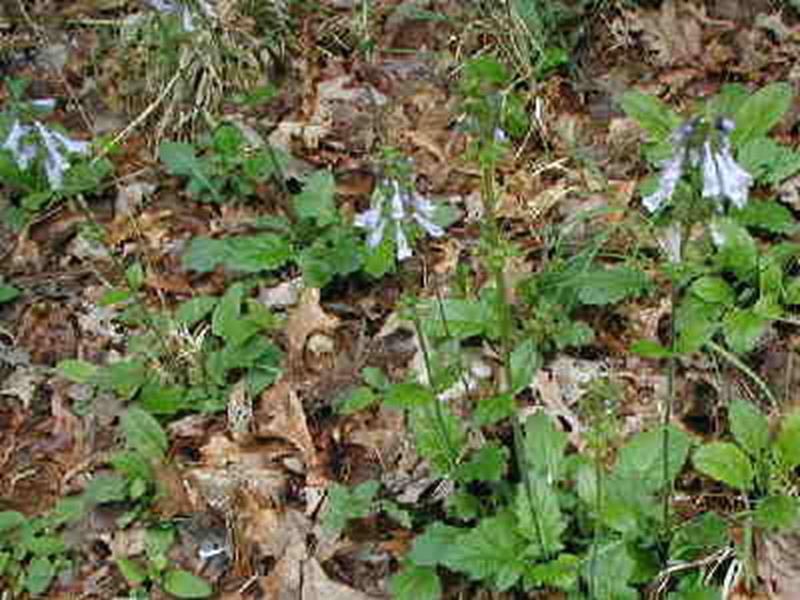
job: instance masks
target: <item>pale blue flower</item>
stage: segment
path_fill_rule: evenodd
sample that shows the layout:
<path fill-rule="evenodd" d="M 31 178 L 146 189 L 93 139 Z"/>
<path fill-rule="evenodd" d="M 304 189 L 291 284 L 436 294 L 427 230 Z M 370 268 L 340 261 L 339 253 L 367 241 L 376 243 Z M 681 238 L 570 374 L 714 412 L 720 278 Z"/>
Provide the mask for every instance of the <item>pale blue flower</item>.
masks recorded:
<path fill-rule="evenodd" d="M 412 190 L 403 189 L 397 180 L 391 180 L 377 187 L 373 195 L 373 202 L 370 209 L 357 215 L 354 220 L 354 225 L 368 231 L 367 246 L 374 249 L 382 242 L 388 221 L 393 223 L 397 259 L 401 261 L 410 257 L 413 253 L 404 229 L 407 222 L 411 219 L 432 237 L 441 237 L 445 231 L 432 221 L 435 210 L 433 203 Z M 387 193 L 390 194 L 387 207 Z"/>

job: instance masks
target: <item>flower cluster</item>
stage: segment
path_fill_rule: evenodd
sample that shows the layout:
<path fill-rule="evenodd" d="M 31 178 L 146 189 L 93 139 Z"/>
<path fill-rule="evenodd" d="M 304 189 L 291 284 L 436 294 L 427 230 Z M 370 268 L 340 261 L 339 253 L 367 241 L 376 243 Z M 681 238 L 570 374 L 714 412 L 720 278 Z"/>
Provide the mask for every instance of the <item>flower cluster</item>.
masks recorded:
<path fill-rule="evenodd" d="M 63 186 L 64 174 L 70 167 L 70 163 L 67 157 L 69 153 L 85 155 L 89 153 L 89 143 L 85 141 L 73 140 L 59 132 L 47 127 L 39 121 L 34 121 L 32 125 L 24 125 L 17 119 L 13 124 L 7 138 L 0 148 L 10 152 L 20 170 L 27 170 L 37 156 L 44 150 L 44 167 L 49 184 L 53 190 L 60 190 Z M 46 99 L 33 102 L 34 106 L 41 108 L 54 104 L 52 100 Z"/>
<path fill-rule="evenodd" d="M 172 0 L 148 0 L 149 5 L 160 13 L 175 15 L 180 15 L 183 30 L 189 34 L 195 30 L 193 10 L 191 6 L 185 3 Z M 201 13 L 203 17 L 210 19 L 217 19 L 217 14 L 213 6 L 206 0 L 196 0 L 197 10 Z"/>
<path fill-rule="evenodd" d="M 432 221 L 435 209 L 430 200 L 419 195 L 415 191 L 403 188 L 397 180 L 389 180 L 376 187 L 370 209 L 356 216 L 354 224 L 369 231 L 367 243 L 370 248 L 378 247 L 383 239 L 387 225 L 394 228 L 397 258 L 401 262 L 413 254 L 404 229 L 405 224 L 410 220 L 415 222 L 432 237 L 441 237 L 445 231 Z"/>
<path fill-rule="evenodd" d="M 736 126 L 730 119 L 720 118 L 715 121 L 713 132 L 717 135 L 706 135 L 699 150 L 690 143 L 701 125 L 701 119 L 694 119 L 680 126 L 670 137 L 676 151 L 663 163 L 658 189 L 653 193 L 643 198 L 643 203 L 650 212 L 655 212 L 667 201 L 671 198 L 687 165 L 695 167 L 700 165 L 703 179 L 702 197 L 716 200 L 720 209 L 725 198 L 729 199 L 737 208 L 743 208 L 747 201 L 749 190 L 753 182 L 753 177 L 733 159 L 730 134 Z"/>

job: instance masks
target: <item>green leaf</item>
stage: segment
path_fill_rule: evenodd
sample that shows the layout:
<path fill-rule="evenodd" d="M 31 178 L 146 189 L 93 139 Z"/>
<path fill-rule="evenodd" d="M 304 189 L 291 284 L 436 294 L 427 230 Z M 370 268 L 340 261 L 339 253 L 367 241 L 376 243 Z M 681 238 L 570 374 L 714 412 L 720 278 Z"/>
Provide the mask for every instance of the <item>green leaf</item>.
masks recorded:
<path fill-rule="evenodd" d="M 145 282 L 145 273 L 142 264 L 138 261 L 136 261 L 127 268 L 125 273 L 126 281 L 129 287 L 134 290 L 139 290 Z"/>
<path fill-rule="evenodd" d="M 682 524 L 675 533 L 670 542 L 669 556 L 671 560 L 680 561 L 690 561 L 698 559 L 719 548 L 724 546 L 729 542 L 728 525 L 724 519 L 714 512 L 709 511 L 698 515 L 691 520 Z"/>
<path fill-rule="evenodd" d="M 515 509 L 519 525 L 517 530 L 531 543 L 525 555 L 535 558 L 541 558 L 556 555 L 564 546 L 561 538 L 567 527 L 567 523 L 562 514 L 555 490 L 544 478 L 536 477 L 531 480 L 531 492 L 529 496 L 524 484 L 518 485 L 516 496 Z"/>
<path fill-rule="evenodd" d="M 542 409 L 527 418 L 525 425 L 525 456 L 527 467 L 533 470 L 536 477 L 542 477 L 545 481 L 554 482 L 560 479 L 564 462 L 564 455 L 568 440 L 567 434 L 554 426 L 553 421 Z"/>
<path fill-rule="evenodd" d="M 21 294 L 20 290 L 12 286 L 4 284 L 0 282 L 0 304 L 12 301 L 16 298 Z"/>
<path fill-rule="evenodd" d="M 412 409 L 420 407 L 430 406 L 436 399 L 433 393 L 429 388 L 418 383 L 408 382 L 410 383 L 398 383 L 391 386 L 388 391 L 383 402 L 389 407 L 399 409 Z"/>
<path fill-rule="evenodd" d="M 644 493 L 652 493 L 662 489 L 666 483 L 663 479 L 663 454 L 664 428 L 655 428 L 635 435 L 621 450 L 613 472 L 620 477 L 635 482 Z M 680 473 L 686 461 L 692 441 L 687 434 L 671 425 L 668 430 L 667 465 L 667 474 L 671 482 Z"/>
<path fill-rule="evenodd" d="M 738 147 L 756 138 L 764 136 L 776 125 L 780 122 L 790 106 L 794 95 L 791 85 L 777 81 L 764 87 L 744 101 L 737 111 L 734 117 L 736 127 L 731 136 L 732 143 Z"/>
<path fill-rule="evenodd" d="M 182 257 L 182 264 L 184 268 L 202 273 L 207 273 L 212 271 L 219 265 L 228 263 L 229 247 L 225 240 L 202 237 L 196 237 L 190 241 Z"/>
<path fill-rule="evenodd" d="M 515 395 L 530 385 L 536 372 L 541 366 L 541 358 L 533 340 L 529 338 L 518 345 L 512 352 L 510 359 L 511 364 L 512 388 L 511 393 Z"/>
<path fill-rule="evenodd" d="M 640 295 L 646 291 L 650 285 L 649 279 L 643 271 L 625 266 L 607 268 L 597 267 L 593 270 L 583 274 L 580 280 L 580 285 L 578 289 L 578 297 L 581 302 L 588 305 L 605 305 L 620 302 L 626 298 Z"/>
<path fill-rule="evenodd" d="M 138 401 L 140 406 L 148 412 L 155 415 L 174 415 L 185 409 L 189 408 L 186 400 L 187 394 L 187 390 L 183 387 L 172 385 L 165 385 L 158 382 L 150 382 L 142 388 Z"/>
<path fill-rule="evenodd" d="M 116 564 L 126 581 L 133 586 L 138 586 L 145 582 L 148 578 L 148 574 L 146 568 L 137 561 L 123 557 L 116 560 Z"/>
<path fill-rule="evenodd" d="M 389 388 L 390 384 L 390 380 L 380 368 L 374 367 L 366 367 L 360 372 L 365 383 L 375 390 L 383 392 Z"/>
<path fill-rule="evenodd" d="M 129 446 L 150 460 L 159 461 L 164 458 L 168 447 L 168 441 L 167 436 L 160 424 L 152 415 L 137 407 L 129 407 L 123 414 L 121 418 L 121 426 Z"/>
<path fill-rule="evenodd" d="M 792 470 L 800 465 L 800 412 L 795 412 L 782 419 L 780 431 L 775 441 L 775 448 L 782 461 L 782 465 L 788 470 Z"/>
<path fill-rule="evenodd" d="M 537 564 L 525 574 L 526 587 L 553 587 L 565 591 L 575 591 L 578 583 L 579 571 L 582 561 L 581 557 L 570 554 L 561 553 L 555 559 L 545 563 Z"/>
<path fill-rule="evenodd" d="M 492 582 L 501 591 L 509 589 L 517 582 L 526 568 L 527 560 L 524 555 L 525 541 L 516 532 L 516 521 L 512 513 L 504 512 L 495 516 L 482 519 L 476 528 L 461 534 L 444 557 L 443 564 L 451 570 L 464 573 L 474 580 Z"/>
<path fill-rule="evenodd" d="M 229 270 L 251 273 L 275 270 L 285 265 L 292 256 L 292 249 L 287 237 L 271 234 L 262 234 L 261 235 L 234 237 L 226 240 L 227 247 L 225 265 Z"/>
<path fill-rule="evenodd" d="M 337 538 L 345 528 L 349 520 L 368 517 L 373 511 L 373 502 L 379 488 L 379 483 L 375 481 L 366 481 L 350 489 L 337 483 L 333 484 L 329 489 L 326 507 L 322 522 L 323 527 L 328 534 Z"/>
<path fill-rule="evenodd" d="M 656 342 L 649 340 L 639 340 L 631 345 L 630 350 L 636 354 L 645 358 L 658 359 L 668 358 L 673 356 L 673 352 L 669 349 L 662 346 Z"/>
<path fill-rule="evenodd" d="M 84 492 L 86 499 L 93 504 L 100 504 L 123 501 L 127 499 L 128 495 L 128 481 L 122 477 L 115 474 L 99 474 L 91 479 Z"/>
<path fill-rule="evenodd" d="M 473 300 L 450 298 L 442 300 L 440 307 L 438 300 L 431 300 L 421 304 L 420 309 L 424 316 L 423 323 L 423 330 L 426 336 L 437 338 L 447 337 L 458 340 L 481 335 L 486 329 L 486 317 L 483 303 Z"/>
<path fill-rule="evenodd" d="M 245 291 L 244 286 L 240 283 L 235 283 L 228 289 L 215 308 L 212 317 L 212 333 L 228 341 L 236 334 L 234 333 L 241 322 L 241 309 Z"/>
<path fill-rule="evenodd" d="M 457 462 L 466 440 L 466 435 L 459 419 L 453 413 L 449 406 L 442 404 L 438 413 L 432 406 L 412 411 L 409 416 L 409 424 L 415 440 L 417 452 L 429 461 L 434 472 L 440 475 L 446 475 L 450 473 Z"/>
<path fill-rule="evenodd" d="M 41 556 L 33 559 L 27 568 L 24 584 L 26 590 L 33 596 L 37 596 L 47 591 L 51 584 L 56 574 L 56 569 L 54 564 L 46 557 Z"/>
<path fill-rule="evenodd" d="M 438 600 L 442 593 L 441 584 L 435 569 L 426 567 L 406 566 L 398 573 L 392 576 L 390 580 L 390 590 L 393 598 L 397 600 Z"/>
<path fill-rule="evenodd" d="M 365 386 L 360 386 L 349 391 L 335 402 L 335 410 L 337 414 L 344 415 L 349 415 L 360 411 L 370 406 L 376 402 L 377 398 L 371 389 Z"/>
<path fill-rule="evenodd" d="M 727 306 L 731 305 L 735 299 L 734 291 L 726 281 L 720 277 L 712 276 L 703 276 L 693 282 L 690 289 L 691 293 L 707 303 L 721 304 Z"/>
<path fill-rule="evenodd" d="M 218 192 L 209 180 L 206 171 L 208 167 L 196 156 L 194 147 L 189 143 L 165 141 L 160 144 L 159 151 L 159 159 L 167 168 L 170 174 L 180 176 L 186 176 L 199 183 L 201 191 L 207 188 L 212 194 L 216 201 L 220 200 Z"/>
<path fill-rule="evenodd" d="M 511 393 L 507 393 L 484 398 L 480 398 L 473 416 L 476 425 L 481 426 L 490 425 L 516 414 L 517 410 L 516 402 L 514 397 Z"/>
<path fill-rule="evenodd" d="M 679 353 L 689 353 L 697 351 L 711 339 L 721 326 L 720 318 L 725 309 L 722 305 L 705 302 L 694 296 L 689 295 L 683 300 L 676 311 L 676 326 L 678 333 L 678 339 L 675 350 Z"/>
<path fill-rule="evenodd" d="M 207 598 L 213 594 L 213 589 L 210 584 L 203 579 L 190 572 L 182 570 L 170 570 L 165 575 L 163 581 L 163 587 L 166 592 L 180 598 Z"/>
<path fill-rule="evenodd" d="M 302 192 L 295 199 L 295 208 L 298 217 L 314 219 L 318 226 L 324 226 L 335 222 L 338 216 L 334 202 L 335 182 L 331 171 L 323 170 L 315 172 L 305 180 Z"/>
<path fill-rule="evenodd" d="M 27 518 L 22 513 L 15 511 L 2 511 L 0 514 L 0 533 L 19 528 L 28 522 Z"/>
<path fill-rule="evenodd" d="M 634 119 L 658 141 L 667 139 L 675 128 L 681 124 L 681 118 L 665 104 L 657 98 L 632 90 L 623 94 L 619 100 L 620 105 L 627 116 Z"/>
<path fill-rule="evenodd" d="M 745 281 L 752 278 L 756 272 L 758 265 L 758 251 L 755 241 L 746 229 L 729 218 L 717 218 L 712 222 L 711 227 L 713 239 L 718 248 L 715 260 L 719 267 L 736 275 L 740 280 Z"/>
<path fill-rule="evenodd" d="M 796 527 L 800 513 L 800 505 L 797 498 L 784 495 L 774 495 L 761 499 L 758 503 L 754 516 L 756 525 L 761 528 L 773 530 L 788 530 Z"/>
<path fill-rule="evenodd" d="M 186 301 L 181 304 L 176 314 L 176 318 L 179 323 L 187 327 L 191 327 L 206 318 L 214 309 L 219 299 L 212 296 L 198 296 Z"/>
<path fill-rule="evenodd" d="M 769 423 L 765 415 L 749 402 L 737 398 L 730 403 L 728 413 L 731 431 L 739 445 L 754 458 L 758 457 L 769 447 L 770 439 Z"/>
<path fill-rule="evenodd" d="M 726 315 L 723 324 L 723 330 L 727 344 L 736 354 L 743 354 L 753 350 L 769 323 L 769 319 L 757 313 L 751 309 L 734 309 Z"/>
<path fill-rule="evenodd" d="M 433 567 L 445 563 L 445 557 L 455 544 L 458 537 L 464 533 L 463 529 L 447 525 L 436 520 L 434 523 L 428 526 L 424 533 L 415 537 L 410 551 L 407 557 L 415 566 L 426 566 Z"/>
<path fill-rule="evenodd" d="M 108 365 L 97 370 L 93 378 L 93 383 L 103 390 L 112 391 L 125 399 L 131 399 L 143 385 L 147 383 L 149 370 L 144 363 L 138 360 L 123 360 Z"/>
<path fill-rule="evenodd" d="M 91 382 L 98 372 L 98 367 L 95 365 L 82 360 L 72 359 L 61 360 L 57 365 L 56 368 L 60 375 L 73 382 L 81 384 L 86 384 Z"/>
<path fill-rule="evenodd" d="M 509 452 L 505 447 L 489 442 L 472 455 L 469 461 L 458 466 L 454 475 L 455 480 L 467 483 L 475 481 L 500 482 L 506 471 Z"/>
<path fill-rule="evenodd" d="M 706 475 L 739 490 L 746 491 L 751 490 L 753 483 L 753 470 L 751 462 L 743 452 L 734 444 L 723 442 L 715 442 L 701 446 L 693 455 L 693 462 L 696 469 Z"/>

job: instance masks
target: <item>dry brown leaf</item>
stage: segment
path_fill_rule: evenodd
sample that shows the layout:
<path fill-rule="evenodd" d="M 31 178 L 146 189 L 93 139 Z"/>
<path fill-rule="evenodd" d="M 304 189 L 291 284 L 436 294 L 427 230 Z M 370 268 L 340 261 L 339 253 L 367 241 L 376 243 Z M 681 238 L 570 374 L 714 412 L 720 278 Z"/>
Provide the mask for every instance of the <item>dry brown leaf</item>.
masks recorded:
<path fill-rule="evenodd" d="M 320 305 L 320 290 L 316 288 L 307 288 L 301 292 L 298 306 L 292 311 L 286 323 L 286 330 L 289 346 L 289 356 L 290 364 L 298 365 L 302 364 L 302 359 L 307 339 L 314 332 L 331 333 L 339 323 L 339 319 L 326 313 Z"/>
<path fill-rule="evenodd" d="M 271 387 L 263 392 L 255 417 L 256 435 L 263 437 L 277 437 L 287 440 L 302 452 L 306 467 L 314 466 L 316 459 L 315 447 L 308 428 L 306 417 L 302 404 L 292 383 L 284 377 Z"/>
<path fill-rule="evenodd" d="M 702 37 L 702 28 L 695 14 L 686 8 L 686 3 L 678 0 L 666 0 L 658 10 L 641 10 L 631 15 L 631 27 L 641 31 L 644 44 L 652 50 L 654 62 L 661 67 L 696 64 L 704 59 L 704 47 Z"/>

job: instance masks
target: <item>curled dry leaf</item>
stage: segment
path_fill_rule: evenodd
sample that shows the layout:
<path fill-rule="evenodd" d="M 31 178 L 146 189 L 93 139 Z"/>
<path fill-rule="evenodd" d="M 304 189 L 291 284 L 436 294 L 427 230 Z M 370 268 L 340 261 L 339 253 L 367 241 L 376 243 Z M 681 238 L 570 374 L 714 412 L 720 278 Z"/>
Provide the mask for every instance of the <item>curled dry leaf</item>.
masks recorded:
<path fill-rule="evenodd" d="M 316 288 L 308 288 L 301 292 L 298 305 L 291 313 L 286 324 L 286 330 L 289 346 L 289 356 L 290 364 L 297 365 L 301 364 L 307 340 L 312 333 L 331 333 L 339 323 L 339 319 L 326 313 L 322 308 L 319 302 L 320 298 L 320 290 Z"/>
<path fill-rule="evenodd" d="M 258 437 L 276 437 L 286 440 L 302 452 L 303 457 L 306 467 L 314 466 L 316 457 L 315 447 L 309 430 L 304 409 L 293 385 L 287 378 L 283 378 L 263 393 L 257 410 L 255 427 Z"/>

